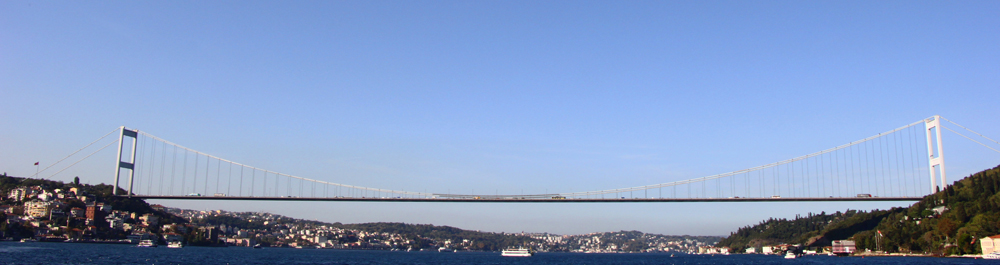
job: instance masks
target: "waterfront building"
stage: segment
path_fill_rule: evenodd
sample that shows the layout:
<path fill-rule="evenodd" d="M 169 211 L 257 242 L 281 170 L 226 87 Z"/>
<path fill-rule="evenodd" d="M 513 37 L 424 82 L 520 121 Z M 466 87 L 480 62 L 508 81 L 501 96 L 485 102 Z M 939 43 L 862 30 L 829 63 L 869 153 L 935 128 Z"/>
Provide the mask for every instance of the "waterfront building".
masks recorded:
<path fill-rule="evenodd" d="M 850 240 L 834 240 L 832 243 L 832 247 L 831 252 L 837 255 L 849 255 L 856 252 L 856 245 L 854 241 Z"/>
<path fill-rule="evenodd" d="M 987 254 L 1000 251 L 1000 235 L 993 235 L 995 236 L 985 237 L 980 239 L 981 248 L 982 250 L 982 254 Z"/>
<path fill-rule="evenodd" d="M 761 254 L 770 255 L 770 254 L 774 254 L 774 247 L 770 246 L 763 246 L 762 249 Z"/>

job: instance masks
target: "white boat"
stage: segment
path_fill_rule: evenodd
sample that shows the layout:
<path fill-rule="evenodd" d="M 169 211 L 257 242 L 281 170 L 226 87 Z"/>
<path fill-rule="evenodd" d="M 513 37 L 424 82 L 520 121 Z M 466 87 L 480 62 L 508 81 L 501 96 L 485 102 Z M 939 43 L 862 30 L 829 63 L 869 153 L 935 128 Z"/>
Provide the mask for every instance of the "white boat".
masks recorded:
<path fill-rule="evenodd" d="M 438 252 L 455 252 L 453 251 L 455 250 L 451 249 L 444 247 L 440 247 L 438 250 Z"/>
<path fill-rule="evenodd" d="M 157 247 L 157 245 L 153 240 L 149 240 L 148 239 L 144 240 L 141 240 L 137 246 L 140 247 Z"/>
<path fill-rule="evenodd" d="M 796 256 L 793 252 L 790 251 L 786 252 L 786 253 L 784 257 L 786 259 L 795 259 L 796 257 Z"/>
<path fill-rule="evenodd" d="M 506 249 L 502 251 L 502 256 L 507 257 L 529 257 L 533 255 L 533 253 L 527 249 L 523 248 L 519 248 L 515 249 Z"/>
<path fill-rule="evenodd" d="M 170 248 L 183 248 L 183 243 L 180 241 L 169 241 L 167 247 Z"/>
<path fill-rule="evenodd" d="M 982 255 L 982 258 L 985 259 L 991 259 L 995 260 L 1000 259 L 1000 252 L 995 252 L 991 253 Z"/>

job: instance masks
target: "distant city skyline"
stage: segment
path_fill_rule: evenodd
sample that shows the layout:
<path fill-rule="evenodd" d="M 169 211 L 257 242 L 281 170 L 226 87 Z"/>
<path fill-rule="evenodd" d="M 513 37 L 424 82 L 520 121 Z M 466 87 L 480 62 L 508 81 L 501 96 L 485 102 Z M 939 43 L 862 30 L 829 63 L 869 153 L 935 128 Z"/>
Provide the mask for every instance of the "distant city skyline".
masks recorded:
<path fill-rule="evenodd" d="M 0 129 L 0 171 L 23 178 L 69 154 L 119 126 L 141 130 L 195 149 L 252 166 L 313 179 L 362 186 L 411 191 L 528 194 L 622 188 L 689 179 L 758 166 L 834 147 L 939 114 L 995 139 L 999 138 L 1000 52 L 997 48 L 1000 3 L 988 1 L 946 2 L 736 2 L 528 2 L 135 2 L 119 1 L 88 3 L 58 1 L 57 2 L 0 2 L 0 84 Z M 170 207 L 206 210 L 259 211 L 329 222 L 398 222 L 443 225 L 493 232 L 545 232 L 569 234 L 626 230 L 675 235 L 725 235 L 768 218 L 792 218 L 809 212 L 882 209 L 910 204 L 905 202 L 841 203 L 723 203 L 555 204 L 224 202 L 149 200 Z M 999 154 L 945 131 L 949 183 L 1000 163 Z M 106 150 L 51 178 L 64 182 L 112 183 L 113 150 Z M 62 168 L 57 167 L 41 173 L 46 178 Z"/>

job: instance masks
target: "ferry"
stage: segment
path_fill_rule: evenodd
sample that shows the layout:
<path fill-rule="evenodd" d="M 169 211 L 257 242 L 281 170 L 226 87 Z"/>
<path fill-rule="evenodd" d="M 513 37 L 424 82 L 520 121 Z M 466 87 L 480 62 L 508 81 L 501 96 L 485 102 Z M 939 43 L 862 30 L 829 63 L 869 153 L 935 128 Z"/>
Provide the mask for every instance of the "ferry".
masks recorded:
<path fill-rule="evenodd" d="M 796 254 L 794 252 L 790 251 L 787 251 L 784 257 L 786 259 L 794 259 L 796 258 Z"/>
<path fill-rule="evenodd" d="M 141 240 L 137 246 L 138 247 L 157 247 L 157 244 L 152 240 L 144 239 L 146 240 Z"/>
<path fill-rule="evenodd" d="M 533 255 L 534 254 L 527 249 L 523 248 L 518 248 L 516 249 L 506 249 L 502 251 L 502 256 L 507 257 L 529 257 Z"/>
<path fill-rule="evenodd" d="M 1000 252 L 992 252 L 994 253 L 984 254 L 983 253 L 982 258 L 985 259 L 990 259 L 995 260 L 1000 259 Z"/>
<path fill-rule="evenodd" d="M 180 241 L 169 241 L 167 245 L 168 248 L 183 248 L 183 243 Z"/>

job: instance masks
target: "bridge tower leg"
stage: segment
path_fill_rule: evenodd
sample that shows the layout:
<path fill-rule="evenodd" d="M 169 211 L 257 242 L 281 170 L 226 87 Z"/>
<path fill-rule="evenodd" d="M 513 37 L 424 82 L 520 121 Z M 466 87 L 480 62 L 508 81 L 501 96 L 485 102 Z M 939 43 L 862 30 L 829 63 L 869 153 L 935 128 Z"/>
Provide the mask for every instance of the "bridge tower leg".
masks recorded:
<path fill-rule="evenodd" d="M 128 196 L 131 197 L 132 193 L 132 187 L 135 170 L 135 160 L 137 148 L 136 144 L 137 140 L 137 131 L 126 129 L 123 125 L 120 128 L 119 142 L 117 154 L 114 185 L 113 188 L 113 195 L 119 195 L 118 193 L 119 181 L 121 173 L 121 169 L 124 168 L 129 169 L 129 181 Z M 124 146 L 124 137 L 131 137 L 132 139 L 130 157 L 128 161 L 122 161 L 122 153 Z"/>
<path fill-rule="evenodd" d="M 942 135 L 940 121 L 941 119 L 939 115 L 935 115 L 925 120 L 925 124 L 927 141 L 929 168 L 930 173 L 931 191 L 932 194 L 939 191 L 947 186 L 943 150 Z M 940 172 L 940 181 L 941 185 L 937 187 L 936 180 L 936 175 Z"/>

